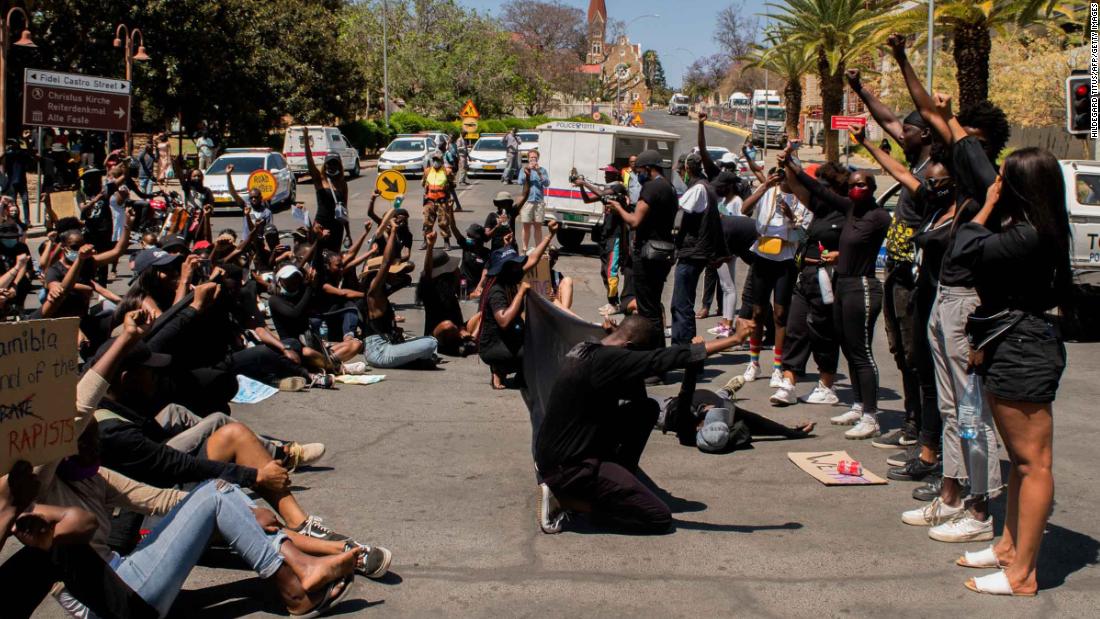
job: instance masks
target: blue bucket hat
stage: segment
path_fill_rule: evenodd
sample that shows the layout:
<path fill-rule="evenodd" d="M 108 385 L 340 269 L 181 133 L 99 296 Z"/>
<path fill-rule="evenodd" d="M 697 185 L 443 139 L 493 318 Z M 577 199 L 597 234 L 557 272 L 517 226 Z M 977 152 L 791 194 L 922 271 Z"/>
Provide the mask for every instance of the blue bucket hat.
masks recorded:
<path fill-rule="evenodd" d="M 509 246 L 497 249 L 490 254 L 489 265 L 486 272 L 490 276 L 497 276 L 507 263 L 512 263 L 524 264 L 527 258 L 520 254 L 513 247 Z"/>

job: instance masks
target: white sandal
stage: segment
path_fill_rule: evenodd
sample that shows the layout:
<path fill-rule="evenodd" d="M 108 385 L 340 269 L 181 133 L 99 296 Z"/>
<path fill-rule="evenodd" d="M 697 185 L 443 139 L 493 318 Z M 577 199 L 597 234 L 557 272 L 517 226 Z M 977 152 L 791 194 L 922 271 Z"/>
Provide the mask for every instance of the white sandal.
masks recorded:
<path fill-rule="evenodd" d="M 964 552 L 964 556 L 956 560 L 956 565 L 969 568 L 990 569 L 1004 568 L 999 563 L 992 545 L 984 549 L 976 552 Z"/>
<path fill-rule="evenodd" d="M 1034 597 L 1036 593 L 1017 593 L 1013 591 L 1004 570 L 1001 570 L 994 573 L 979 577 L 969 579 L 965 584 L 968 589 L 975 592 L 996 595 Z"/>

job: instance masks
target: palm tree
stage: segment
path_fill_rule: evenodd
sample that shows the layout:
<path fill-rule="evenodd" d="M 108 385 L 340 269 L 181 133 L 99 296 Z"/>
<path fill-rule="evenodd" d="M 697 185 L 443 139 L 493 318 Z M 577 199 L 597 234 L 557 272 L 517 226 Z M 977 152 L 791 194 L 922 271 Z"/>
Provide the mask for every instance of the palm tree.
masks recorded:
<path fill-rule="evenodd" d="M 780 37 L 773 34 L 768 37 L 766 46 L 754 45 L 749 54 L 739 60 L 743 61 L 742 72 L 749 69 L 762 69 L 777 74 L 779 78 L 785 81 L 784 95 L 787 135 L 792 137 L 798 135 L 798 121 L 802 106 L 803 91 L 801 79 L 814 65 L 814 57 L 804 46 L 783 41 Z"/>
<path fill-rule="evenodd" d="M 896 2 L 880 0 L 788 0 L 783 4 L 767 3 L 774 11 L 771 16 L 779 23 L 779 36 L 788 43 L 801 46 L 816 62 L 822 97 L 823 120 L 826 127 L 830 126 L 832 117 L 841 111 L 844 88 L 844 73 L 849 64 L 857 61 L 873 49 L 885 35 L 882 28 L 884 15 L 890 7 L 896 6 Z M 839 141 L 836 131 L 827 131 L 825 135 L 825 154 L 829 161 L 839 161 Z"/>
<path fill-rule="evenodd" d="M 955 64 L 960 108 L 975 104 L 988 98 L 989 72 L 989 57 L 991 49 L 991 33 L 1004 30 L 1008 27 L 1026 28 L 1035 25 L 1051 26 L 1060 21 L 1072 21 L 1082 2 L 1060 2 L 1056 0 L 936 0 L 934 15 L 937 32 L 950 36 Z M 888 22 L 888 29 L 906 33 L 925 33 L 928 16 L 927 4 L 920 4 L 912 9 L 899 14 Z"/>

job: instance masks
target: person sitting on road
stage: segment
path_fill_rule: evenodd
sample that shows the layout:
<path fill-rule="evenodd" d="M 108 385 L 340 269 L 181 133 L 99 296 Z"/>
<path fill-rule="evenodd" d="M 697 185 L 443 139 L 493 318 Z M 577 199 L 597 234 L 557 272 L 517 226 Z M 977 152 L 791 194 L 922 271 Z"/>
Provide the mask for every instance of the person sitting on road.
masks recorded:
<path fill-rule="evenodd" d="M 481 315 L 476 315 L 468 321 L 464 320 L 459 300 L 460 282 L 458 277 L 459 261 L 451 257 L 443 249 L 435 249 L 436 235 L 434 231 L 428 234 L 428 250 L 425 254 L 424 264 L 417 288 L 417 295 L 424 307 L 424 335 L 434 337 L 439 343 L 439 353 L 464 357 L 477 352 L 475 335 Z"/>
<path fill-rule="evenodd" d="M 395 368 L 418 364 L 435 365 L 435 354 L 439 344 L 434 337 L 428 336 L 406 340 L 402 329 L 398 327 L 393 306 L 389 299 L 391 292 L 386 286 L 387 277 L 396 255 L 398 235 L 395 222 L 389 221 L 381 227 L 387 237 L 386 247 L 377 271 L 367 271 L 365 297 L 359 301 L 359 310 L 365 320 L 363 327 L 365 338 L 365 359 L 371 366 L 379 368 Z"/>
<path fill-rule="evenodd" d="M 228 190 L 235 203 L 245 215 L 245 219 L 242 229 L 242 234 L 247 235 L 250 229 L 250 220 L 254 225 L 258 223 L 261 230 L 272 224 L 273 217 L 270 202 L 263 199 L 259 189 L 253 188 L 248 190 L 248 200 L 243 199 L 235 188 L 232 175 L 235 168 L 234 164 L 228 164 L 225 169 Z"/>
<path fill-rule="evenodd" d="M 401 207 L 405 196 L 398 196 L 394 199 L 392 211 L 395 223 L 399 246 L 397 255 L 400 262 L 410 261 L 413 242 L 413 236 L 408 226 L 409 214 L 407 210 Z M 376 214 L 375 207 L 376 200 L 381 194 L 376 189 L 370 200 L 367 213 L 370 220 L 379 226 L 379 232 L 373 239 L 372 245 L 375 249 L 373 256 L 381 256 L 385 248 L 386 238 L 381 229 L 383 219 Z"/>
<path fill-rule="evenodd" d="M 525 274 L 536 266 L 560 228 L 560 223 L 551 220 L 548 224 L 549 233 L 535 249 L 526 257 L 520 254 L 512 246 L 511 238 L 505 238 L 505 246 L 492 252 L 487 270 L 486 293 L 482 298 L 480 306 L 482 317 L 479 341 L 479 352 L 481 360 L 491 367 L 491 386 L 498 391 L 505 388 L 504 379 L 509 374 L 522 372 L 522 362 L 524 334 L 523 308 L 524 298 L 531 286 L 523 280 Z"/>
<path fill-rule="evenodd" d="M 539 520 L 543 533 L 559 533 L 565 516 L 561 508 L 590 514 L 594 520 L 622 530 L 640 533 L 664 533 L 673 523 L 669 507 L 638 479 L 639 461 L 659 414 L 657 403 L 646 396 L 644 378 L 702 362 L 705 358 L 744 342 L 754 328 L 750 321 L 741 322 L 735 335 L 703 344 L 699 337 L 691 345 L 675 345 L 652 351 L 661 334 L 647 318 L 635 315 L 626 318 L 619 326 L 605 320 L 609 334 L 598 342 L 582 342 L 571 349 L 545 403 L 545 416 L 538 431 L 535 448 L 536 467 L 545 482 L 540 486 Z"/>

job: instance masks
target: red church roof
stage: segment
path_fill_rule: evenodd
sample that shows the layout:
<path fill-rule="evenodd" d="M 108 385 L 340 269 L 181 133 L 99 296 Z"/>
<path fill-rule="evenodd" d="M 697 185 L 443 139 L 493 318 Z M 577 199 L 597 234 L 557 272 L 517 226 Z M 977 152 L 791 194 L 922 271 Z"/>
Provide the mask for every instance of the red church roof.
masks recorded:
<path fill-rule="evenodd" d="M 580 73 L 589 74 L 593 74 L 597 75 L 601 73 L 602 68 L 601 65 L 595 64 L 585 64 L 579 66 L 578 70 Z"/>
<path fill-rule="evenodd" d="M 607 19 L 607 12 L 604 0 L 590 0 L 587 17 L 589 23 L 592 23 L 597 15 L 606 23 Z"/>

